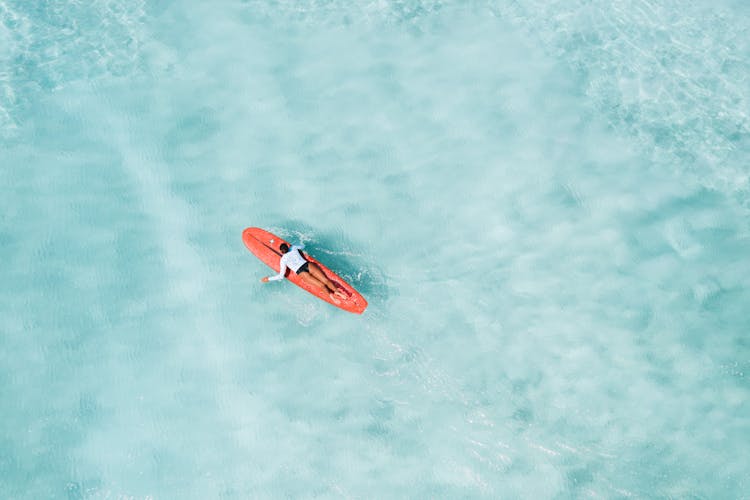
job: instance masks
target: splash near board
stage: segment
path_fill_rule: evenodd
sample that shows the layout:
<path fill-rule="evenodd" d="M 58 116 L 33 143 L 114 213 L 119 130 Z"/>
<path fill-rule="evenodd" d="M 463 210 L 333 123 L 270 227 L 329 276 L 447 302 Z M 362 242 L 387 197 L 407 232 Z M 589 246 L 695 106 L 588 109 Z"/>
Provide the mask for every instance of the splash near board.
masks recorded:
<path fill-rule="evenodd" d="M 284 277 L 301 288 L 334 306 L 353 313 L 361 314 L 366 308 L 368 304 L 362 295 L 344 280 L 316 259 L 305 253 L 305 259 L 319 266 L 329 280 L 345 291 L 347 298 L 339 300 L 339 303 L 335 303 L 327 292 L 302 280 L 296 273 L 289 270 Z M 276 272 L 279 273 L 279 261 L 282 254 L 279 248 L 281 244 L 285 243 L 291 247 L 292 245 L 274 234 L 257 227 L 249 227 L 244 230 L 242 236 L 243 242 L 252 253 Z"/>

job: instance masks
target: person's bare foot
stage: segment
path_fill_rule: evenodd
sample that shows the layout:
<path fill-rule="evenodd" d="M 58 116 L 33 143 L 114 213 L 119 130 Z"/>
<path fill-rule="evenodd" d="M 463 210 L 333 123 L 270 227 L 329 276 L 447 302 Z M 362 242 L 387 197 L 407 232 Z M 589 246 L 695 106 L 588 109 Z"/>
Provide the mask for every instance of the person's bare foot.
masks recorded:
<path fill-rule="evenodd" d="M 335 293 L 339 296 L 344 299 L 347 299 L 349 296 L 348 292 L 343 288 L 342 287 L 338 287 Z"/>
<path fill-rule="evenodd" d="M 341 302 L 334 293 L 329 293 L 329 296 L 333 303 L 338 305 L 342 303 Z"/>

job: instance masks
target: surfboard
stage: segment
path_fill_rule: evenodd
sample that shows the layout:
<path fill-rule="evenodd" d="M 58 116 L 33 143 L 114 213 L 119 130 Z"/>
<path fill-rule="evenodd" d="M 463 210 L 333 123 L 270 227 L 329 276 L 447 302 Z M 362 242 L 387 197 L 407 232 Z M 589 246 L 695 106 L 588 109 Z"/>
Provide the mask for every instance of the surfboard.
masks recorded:
<path fill-rule="evenodd" d="M 305 258 L 310 262 L 317 264 L 328 278 L 336 285 L 343 288 L 348 297 L 344 299 L 340 299 L 338 304 L 333 301 L 327 291 L 309 284 L 291 270 L 287 270 L 285 277 L 294 284 L 312 294 L 334 306 L 353 313 L 360 314 L 365 310 L 368 304 L 362 295 L 343 279 L 317 260 L 304 252 Z M 242 234 L 243 242 L 252 253 L 277 273 L 280 271 L 279 262 L 282 254 L 279 247 L 283 242 L 291 247 L 292 245 L 279 236 L 260 228 L 254 227 L 247 227 Z"/>

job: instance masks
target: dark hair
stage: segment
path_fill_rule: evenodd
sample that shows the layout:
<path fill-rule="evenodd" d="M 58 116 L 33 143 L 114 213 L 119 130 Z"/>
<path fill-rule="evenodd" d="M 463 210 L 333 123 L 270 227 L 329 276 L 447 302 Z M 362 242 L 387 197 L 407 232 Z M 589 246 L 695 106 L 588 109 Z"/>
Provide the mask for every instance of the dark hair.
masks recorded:
<path fill-rule="evenodd" d="M 282 253 L 286 253 L 289 251 L 289 247 L 286 243 L 282 243 L 279 247 Z"/>

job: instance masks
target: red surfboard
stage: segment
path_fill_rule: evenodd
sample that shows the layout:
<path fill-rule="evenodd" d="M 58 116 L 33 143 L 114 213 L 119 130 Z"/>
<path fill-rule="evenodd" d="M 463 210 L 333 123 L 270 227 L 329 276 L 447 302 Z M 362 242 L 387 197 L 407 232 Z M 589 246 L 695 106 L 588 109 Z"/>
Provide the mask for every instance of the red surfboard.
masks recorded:
<path fill-rule="evenodd" d="M 328 278 L 335 284 L 344 289 L 348 297 L 344 299 L 340 299 L 338 304 L 334 303 L 327 292 L 302 280 L 298 275 L 290 270 L 286 272 L 285 277 L 301 288 L 323 300 L 337 307 L 350 312 L 360 314 L 365 310 L 368 304 L 364 297 L 345 281 L 325 266 L 305 252 L 304 256 L 310 262 L 317 264 Z M 277 273 L 279 272 L 280 259 L 282 255 L 279 246 L 285 242 L 290 248 L 292 245 L 274 234 L 257 227 L 249 227 L 244 230 L 242 236 L 243 242 L 252 253 Z"/>

